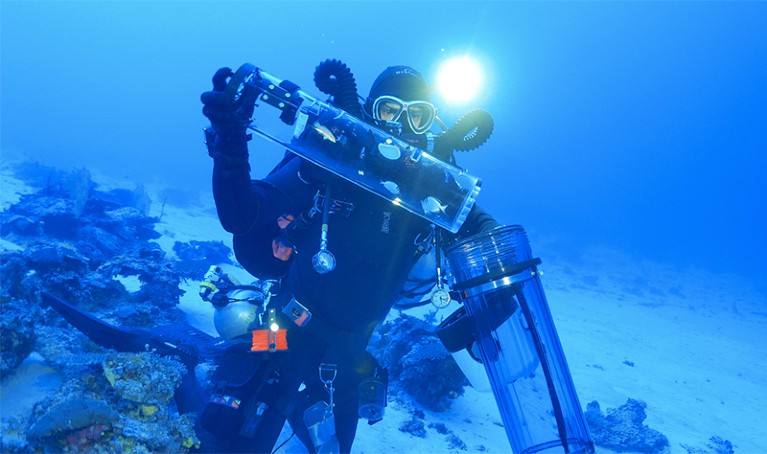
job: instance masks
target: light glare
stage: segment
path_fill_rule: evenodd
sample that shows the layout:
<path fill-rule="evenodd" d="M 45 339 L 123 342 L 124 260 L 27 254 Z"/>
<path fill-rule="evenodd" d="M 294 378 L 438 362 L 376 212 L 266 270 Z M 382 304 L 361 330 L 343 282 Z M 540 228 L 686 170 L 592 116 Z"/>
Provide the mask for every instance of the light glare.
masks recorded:
<path fill-rule="evenodd" d="M 446 100 L 453 103 L 462 103 L 473 100 L 477 95 L 482 84 L 483 80 L 483 73 L 477 61 L 470 57 L 466 56 L 462 56 L 452 58 L 442 63 L 438 71 L 437 78 L 437 83 L 438 89 L 442 97 Z"/>

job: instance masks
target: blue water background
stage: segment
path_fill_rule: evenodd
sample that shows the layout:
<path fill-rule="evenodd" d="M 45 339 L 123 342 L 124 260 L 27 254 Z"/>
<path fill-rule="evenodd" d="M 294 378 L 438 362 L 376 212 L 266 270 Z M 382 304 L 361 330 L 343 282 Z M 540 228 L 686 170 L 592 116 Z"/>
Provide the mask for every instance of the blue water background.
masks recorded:
<path fill-rule="evenodd" d="M 767 83 L 767 2 L 183 2 L 87 2 L 1 1 L 2 159 L 33 159 L 64 168 L 84 166 L 138 182 L 161 182 L 178 190 L 168 203 L 186 204 L 201 192 L 208 196 L 211 164 L 202 142 L 203 118 L 198 94 L 210 88 L 210 78 L 216 68 L 250 62 L 319 96 L 311 81 L 314 67 L 325 58 L 340 58 L 352 68 L 363 96 L 376 75 L 388 65 L 411 64 L 433 81 L 437 65 L 447 57 L 467 53 L 482 61 L 488 79 L 480 98 L 468 105 L 452 107 L 437 99 L 442 118 L 450 125 L 471 108 L 482 107 L 493 114 L 497 130 L 485 148 L 459 156 L 459 162 L 484 181 L 480 202 L 502 222 L 524 224 L 538 247 L 587 265 L 589 247 L 616 249 L 633 258 L 669 264 L 679 268 L 738 274 L 767 292 Z M 254 176 L 263 175 L 283 152 L 258 138 L 250 145 Z M 275 116 L 275 111 L 264 109 L 262 115 Z"/>

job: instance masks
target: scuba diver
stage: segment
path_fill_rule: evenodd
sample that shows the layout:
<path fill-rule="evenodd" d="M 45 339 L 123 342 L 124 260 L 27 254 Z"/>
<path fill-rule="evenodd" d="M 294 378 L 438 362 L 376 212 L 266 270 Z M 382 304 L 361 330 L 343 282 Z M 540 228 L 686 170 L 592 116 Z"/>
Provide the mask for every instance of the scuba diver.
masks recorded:
<path fill-rule="evenodd" d="M 376 78 L 366 99 L 360 104 L 352 73 L 338 60 L 326 60 L 315 71 L 315 85 L 330 97 L 327 104 L 316 100 L 288 81 L 279 81 L 247 63 L 235 72 L 223 67 L 213 75 L 213 90 L 202 94 L 203 114 L 211 120 L 205 139 L 213 162 L 213 191 L 220 223 L 232 236 L 236 259 L 258 281 L 243 286 L 212 265 L 201 284 L 200 296 L 215 307 L 214 320 L 220 339 L 184 325 L 147 330 L 112 326 L 45 292 L 42 297 L 72 324 L 102 346 L 125 351 L 151 351 L 178 357 L 189 369 L 174 397 L 181 413 L 198 413 L 196 429 L 203 452 L 272 452 L 286 422 L 310 452 L 350 452 L 360 418 L 372 424 L 384 417 L 387 372 L 366 349 L 372 333 L 393 307 L 404 309 L 430 303 L 443 308 L 454 298 L 463 305 L 436 328 L 437 335 L 475 387 L 491 387 L 513 452 L 548 452 L 559 447 L 566 453 L 595 452 L 539 278 L 540 259 L 533 256 L 524 230 L 520 225 L 502 226 L 473 202 L 480 184 L 454 165 L 453 151 L 467 151 L 482 145 L 492 131 L 492 118 L 484 111 L 471 111 L 448 129 L 438 120 L 424 76 L 408 66 L 389 67 Z M 248 128 L 289 149 L 282 160 L 264 179 L 250 179 Z M 280 120 L 294 128 L 288 141 L 280 141 L 252 124 L 257 99 L 281 110 Z M 203 359 L 219 363 L 208 390 L 195 380 L 194 367 Z M 443 287 L 441 248 L 451 271 L 450 292 Z M 444 131 L 435 135 L 429 130 L 436 121 Z"/>
<path fill-rule="evenodd" d="M 275 282 L 271 304 L 277 308 L 275 322 L 287 329 L 283 339 L 273 339 L 267 352 L 254 353 L 251 348 L 240 349 L 224 360 L 213 379 L 221 385 L 216 395 L 227 396 L 209 404 L 203 413 L 203 427 L 217 435 L 217 452 L 271 452 L 287 419 L 311 452 L 350 452 L 359 420 L 360 385 L 367 378 L 380 372 L 380 365 L 365 351 L 370 337 L 396 302 L 413 266 L 436 237 L 433 224 L 289 151 L 268 176 L 251 180 L 248 143 L 253 108 L 233 102 L 226 89 L 235 72 L 223 67 L 213 75 L 213 90 L 202 94 L 203 113 L 212 123 L 206 130 L 207 149 L 213 160 L 212 188 L 219 218 L 224 229 L 232 234 L 236 259 L 252 275 Z M 356 84 L 345 65 L 335 65 L 330 82 L 331 102 L 353 115 L 422 148 L 436 117 L 429 86 L 419 71 L 407 66 L 390 66 L 376 78 L 364 103 L 357 101 Z M 457 233 L 441 232 L 443 239 L 462 238 L 493 229 L 499 224 L 475 204 Z M 325 140 L 334 138 L 332 131 L 322 130 Z"/>

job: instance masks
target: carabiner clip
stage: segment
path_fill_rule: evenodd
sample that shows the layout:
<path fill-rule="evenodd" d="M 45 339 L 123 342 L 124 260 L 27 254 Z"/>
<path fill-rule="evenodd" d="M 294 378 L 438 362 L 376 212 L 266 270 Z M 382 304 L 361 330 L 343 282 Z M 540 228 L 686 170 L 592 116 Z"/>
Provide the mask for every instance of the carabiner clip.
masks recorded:
<path fill-rule="evenodd" d="M 328 363 L 321 363 L 319 366 L 319 374 L 321 382 L 327 387 L 332 385 L 337 375 L 337 365 Z M 324 378 L 328 376 L 331 378 Z"/>

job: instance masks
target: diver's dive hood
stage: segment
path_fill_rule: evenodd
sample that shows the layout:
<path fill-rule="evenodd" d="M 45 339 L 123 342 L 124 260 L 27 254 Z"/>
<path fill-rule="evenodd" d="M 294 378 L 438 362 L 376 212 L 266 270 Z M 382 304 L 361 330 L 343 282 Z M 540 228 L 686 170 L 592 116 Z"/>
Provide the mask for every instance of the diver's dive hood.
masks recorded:
<path fill-rule="evenodd" d="M 396 97 L 406 101 L 421 100 L 431 102 L 431 91 L 422 74 L 411 67 L 405 66 L 390 66 L 383 71 L 376 79 L 371 86 L 369 94 L 365 104 L 368 115 L 372 115 L 371 107 L 374 101 L 381 96 L 387 95 Z"/>

